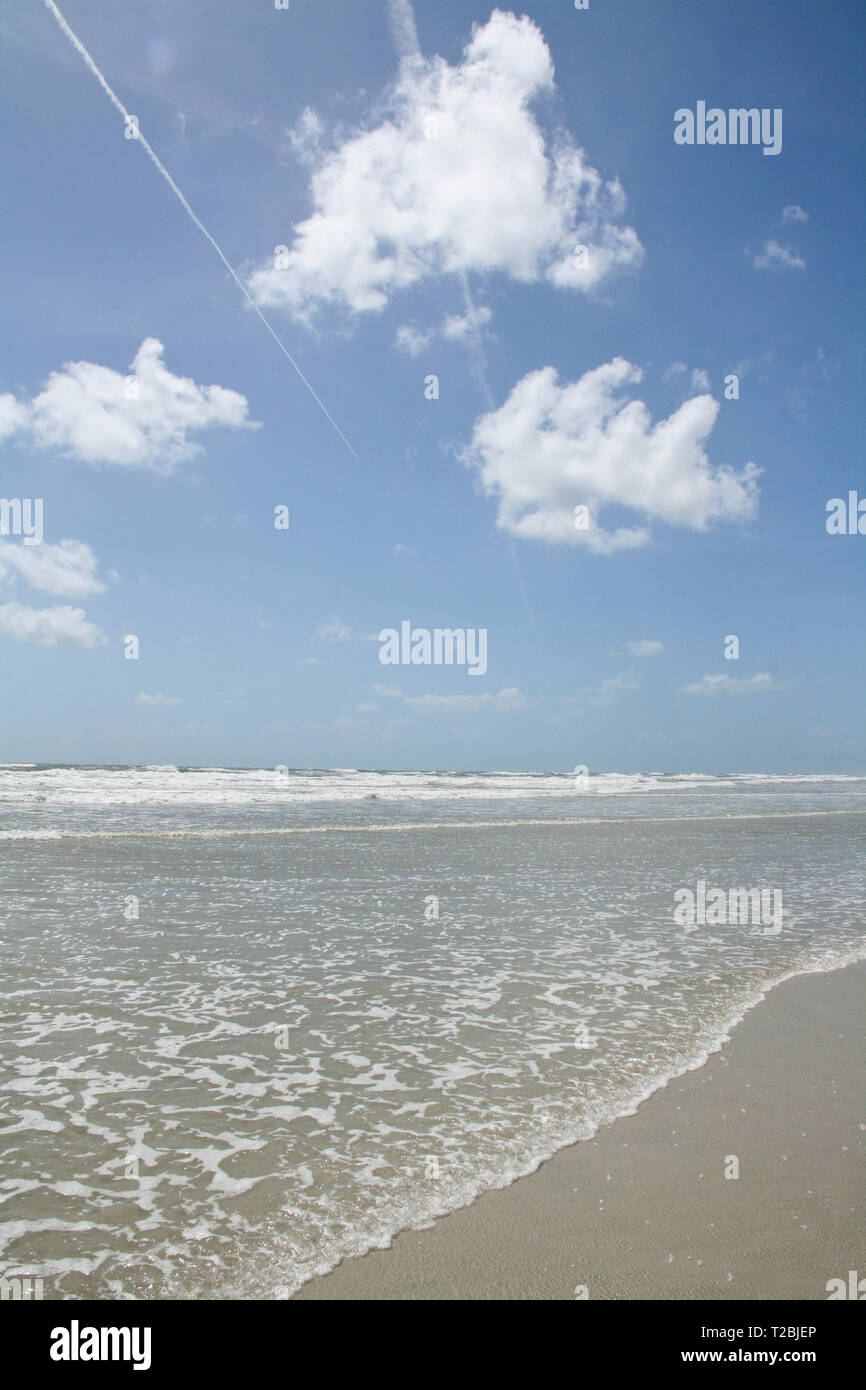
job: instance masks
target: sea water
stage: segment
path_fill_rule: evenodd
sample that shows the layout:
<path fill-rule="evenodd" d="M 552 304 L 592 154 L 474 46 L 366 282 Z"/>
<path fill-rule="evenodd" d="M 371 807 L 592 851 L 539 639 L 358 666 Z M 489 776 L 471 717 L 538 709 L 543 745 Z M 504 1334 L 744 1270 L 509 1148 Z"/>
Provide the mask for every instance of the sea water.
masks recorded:
<path fill-rule="evenodd" d="M 699 1066 L 766 990 L 794 973 L 831 970 L 866 956 L 866 778 L 671 774 L 572 777 L 550 774 L 50 767 L 0 766 L 0 1061 L 0 1274 L 42 1278 L 45 1298 L 284 1298 L 315 1274 L 527 1174 L 564 1145 L 590 1136 L 684 1070 Z M 699 883 L 778 891 L 783 905 L 781 930 L 773 936 L 755 922 L 685 929 L 674 920 L 675 892 Z"/>

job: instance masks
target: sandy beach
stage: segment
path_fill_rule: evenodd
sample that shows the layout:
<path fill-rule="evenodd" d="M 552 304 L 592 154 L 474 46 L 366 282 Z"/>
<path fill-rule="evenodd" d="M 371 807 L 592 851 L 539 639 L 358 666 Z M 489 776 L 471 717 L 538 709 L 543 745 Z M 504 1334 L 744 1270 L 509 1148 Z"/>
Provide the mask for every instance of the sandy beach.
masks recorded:
<path fill-rule="evenodd" d="M 574 1299 L 582 1285 L 590 1299 L 827 1299 L 826 1281 L 865 1268 L 863 1154 L 866 1147 L 866 1098 L 863 1079 L 863 1002 L 866 962 L 830 973 L 799 976 L 783 982 L 749 1012 L 725 1045 L 704 1066 L 675 1080 L 593 1139 L 570 1146 L 508 1188 L 484 1193 L 472 1205 L 443 1217 L 427 1230 L 401 1232 L 389 1249 L 351 1259 L 300 1289 L 297 1299 Z M 737 1159 L 740 1177 L 725 1177 Z"/>

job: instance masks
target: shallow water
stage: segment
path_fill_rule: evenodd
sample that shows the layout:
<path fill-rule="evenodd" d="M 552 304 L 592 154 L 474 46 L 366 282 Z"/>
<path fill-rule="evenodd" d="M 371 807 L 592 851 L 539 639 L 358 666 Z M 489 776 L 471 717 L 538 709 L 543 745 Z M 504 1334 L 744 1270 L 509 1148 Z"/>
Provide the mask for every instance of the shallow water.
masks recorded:
<path fill-rule="evenodd" d="M 285 1297 L 313 1274 L 527 1172 L 563 1144 L 588 1135 L 707 1054 L 761 994 L 792 972 L 830 969 L 866 955 L 866 779 L 606 778 L 576 794 L 573 779 L 513 774 L 289 773 L 276 785 L 274 772 L 0 768 L 3 1063 L 0 1270 L 43 1276 L 46 1297 Z M 674 893 L 701 880 L 715 886 L 773 888 L 783 893 L 783 930 L 770 937 L 757 922 L 683 929 L 673 921 Z"/>

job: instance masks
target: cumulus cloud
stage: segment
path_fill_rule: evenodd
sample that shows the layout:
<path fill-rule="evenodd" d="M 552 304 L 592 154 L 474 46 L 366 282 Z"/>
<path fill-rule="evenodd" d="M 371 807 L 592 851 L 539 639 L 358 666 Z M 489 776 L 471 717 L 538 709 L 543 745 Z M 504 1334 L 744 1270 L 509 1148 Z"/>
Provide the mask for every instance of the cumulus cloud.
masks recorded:
<path fill-rule="evenodd" d="M 774 239 L 768 239 L 764 244 L 763 251 L 753 259 L 753 266 L 759 269 L 806 269 L 806 262 L 794 248 L 782 245 Z"/>
<path fill-rule="evenodd" d="M 56 544 L 41 543 L 35 547 L 17 543 L 0 542 L 0 586 L 13 588 L 18 578 L 37 591 L 72 598 L 81 598 L 104 591 L 105 586 L 96 574 L 97 560 L 89 546 L 76 540 L 63 540 Z M 15 600 L 0 604 L 0 637 L 47 646 L 66 643 L 87 648 L 103 644 L 108 640 L 101 630 L 87 620 L 83 609 L 64 606 L 37 609 Z"/>
<path fill-rule="evenodd" d="M 30 414 L 29 407 L 10 394 L 0 394 L 0 441 L 5 439 L 20 431 L 24 430 L 29 422 Z"/>
<path fill-rule="evenodd" d="M 40 591 L 70 598 L 81 598 L 104 591 L 105 587 L 96 575 L 97 559 L 88 545 L 79 541 L 68 539 L 55 544 L 43 543 L 37 546 L 0 543 L 0 583 L 14 571 L 31 587 Z"/>
<path fill-rule="evenodd" d="M 441 695 L 429 694 L 417 697 L 407 697 L 404 703 L 419 712 L 446 713 L 464 713 L 482 710 L 513 711 L 526 709 L 530 703 L 526 696 L 517 688 L 502 689 L 498 694 L 489 693 L 474 695 Z"/>
<path fill-rule="evenodd" d="M 284 269 L 270 263 L 253 271 L 248 290 L 260 305 L 276 306 L 309 323 L 325 305 L 356 314 L 381 310 L 396 293 L 442 274 L 501 272 L 523 282 L 545 280 L 563 288 L 590 290 L 612 273 L 638 266 L 644 252 L 633 229 L 619 225 L 626 203 L 618 181 L 606 182 L 566 132 L 546 140 L 529 107 L 554 91 L 553 63 L 542 33 L 530 19 L 495 10 L 487 24 L 476 26 L 457 64 L 407 50 L 398 77 L 379 108 L 379 125 L 355 132 L 323 149 L 321 123 L 308 112 L 294 141 L 311 166 L 311 215 L 296 226 Z"/>
<path fill-rule="evenodd" d="M 515 536 L 547 542 L 581 544 L 592 551 L 606 554 L 647 543 L 652 538 L 646 525 L 607 531 L 599 524 L 599 514 L 609 505 L 630 509 L 646 519 L 703 532 L 711 523 L 745 521 L 757 515 L 759 467 L 749 461 L 739 473 L 727 466 L 712 468 L 703 448 L 720 408 L 708 393 L 685 401 L 671 416 L 654 424 L 643 401 L 625 399 L 625 389 L 642 380 L 640 370 L 619 357 L 562 387 L 552 366 L 529 373 L 517 383 L 503 406 L 477 418 L 470 445 L 460 453 L 464 463 L 475 472 L 485 495 L 498 497 L 497 525 Z"/>
<path fill-rule="evenodd" d="M 256 423 L 247 419 L 248 402 L 240 393 L 218 386 L 201 387 L 189 379 L 173 375 L 163 364 L 163 345 L 154 337 L 143 341 L 132 363 L 129 376 L 90 362 L 71 362 L 51 375 L 44 389 L 26 408 L 7 396 L 0 399 L 0 433 L 23 432 L 40 448 L 58 448 L 72 458 L 93 464 L 112 464 L 171 472 L 176 465 L 202 452 L 202 447 L 191 436 L 208 428 L 256 428 Z"/>
<path fill-rule="evenodd" d="M 787 690 L 791 688 L 790 683 L 777 682 L 770 673 L 760 673 L 754 676 L 745 678 L 733 677 L 725 674 L 719 675 L 706 675 L 698 682 L 680 687 L 681 693 L 706 696 L 756 694 Z"/>
<path fill-rule="evenodd" d="M 134 703 L 138 706 L 150 708 L 155 707 L 166 708 L 180 705 L 184 702 L 176 697 L 167 696 L 160 693 L 151 694 L 145 693 L 140 693 L 135 699 Z"/>
<path fill-rule="evenodd" d="M 632 656 L 642 658 L 653 656 L 659 654 L 663 651 L 663 645 L 660 641 L 649 639 L 639 639 L 639 640 L 627 642 L 626 645 L 627 650 Z"/>
<path fill-rule="evenodd" d="M 787 223 L 793 222 L 804 223 L 809 220 L 809 215 L 803 208 L 798 205 L 788 205 L 783 209 L 782 220 Z"/>
<path fill-rule="evenodd" d="M 0 635 L 21 641 L 43 646 L 54 646 L 63 643 L 89 648 L 106 643 L 107 639 L 101 631 L 87 620 L 83 609 L 66 606 L 56 606 L 44 609 L 34 609 L 18 601 L 0 605 Z"/>

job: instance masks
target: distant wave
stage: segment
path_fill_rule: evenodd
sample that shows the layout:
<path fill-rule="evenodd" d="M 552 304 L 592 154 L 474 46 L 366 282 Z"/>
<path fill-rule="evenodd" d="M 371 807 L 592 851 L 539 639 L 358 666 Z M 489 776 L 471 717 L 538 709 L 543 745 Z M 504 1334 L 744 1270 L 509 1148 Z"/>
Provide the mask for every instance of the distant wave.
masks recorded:
<path fill-rule="evenodd" d="M 246 806 L 320 802 L 349 803 L 375 797 L 381 801 L 492 800 L 595 798 L 705 792 L 710 793 L 792 790 L 866 792 L 866 777 L 841 774 L 824 775 L 810 774 L 594 773 L 582 784 L 568 773 L 449 771 L 396 772 L 347 769 L 314 770 L 187 768 L 165 765 L 138 767 L 84 767 L 0 764 L 0 805 L 45 804 L 56 807 L 167 806 Z"/>

